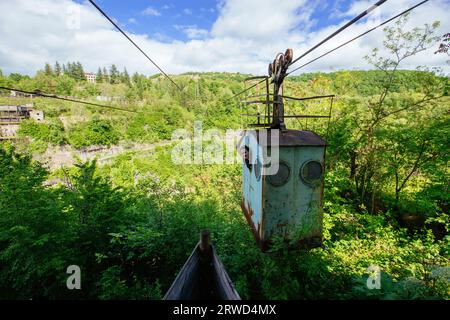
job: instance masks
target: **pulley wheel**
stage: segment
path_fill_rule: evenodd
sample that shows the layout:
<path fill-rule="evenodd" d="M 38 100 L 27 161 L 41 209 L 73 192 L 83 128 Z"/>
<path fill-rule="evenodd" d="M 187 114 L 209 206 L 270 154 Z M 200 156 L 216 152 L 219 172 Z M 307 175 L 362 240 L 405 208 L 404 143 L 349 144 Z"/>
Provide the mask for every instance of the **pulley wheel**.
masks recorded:
<path fill-rule="evenodd" d="M 290 48 L 288 48 L 285 53 L 285 56 L 284 54 L 286 64 L 290 64 L 292 62 L 293 58 L 293 50 Z"/>

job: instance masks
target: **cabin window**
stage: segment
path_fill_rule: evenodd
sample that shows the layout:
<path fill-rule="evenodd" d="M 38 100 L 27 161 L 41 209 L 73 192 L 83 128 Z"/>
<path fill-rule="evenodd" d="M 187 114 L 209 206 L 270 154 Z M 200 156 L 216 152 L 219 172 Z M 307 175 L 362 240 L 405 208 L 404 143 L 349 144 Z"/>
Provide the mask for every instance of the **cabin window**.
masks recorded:
<path fill-rule="evenodd" d="M 255 171 L 254 169 L 255 175 L 255 176 L 258 182 L 261 178 L 262 168 L 262 164 L 259 158 L 257 158 L 255 166 Z"/>
<path fill-rule="evenodd" d="M 321 181 L 323 173 L 323 168 L 321 163 L 317 161 L 312 160 L 303 164 L 300 171 L 300 175 L 302 180 L 307 184 L 311 185 L 315 185 L 319 183 Z"/>
<path fill-rule="evenodd" d="M 252 165 L 250 161 L 250 150 L 248 146 L 246 145 L 242 148 L 241 149 L 241 154 L 247 167 L 250 171 L 251 173 L 252 169 Z"/>
<path fill-rule="evenodd" d="M 279 162 L 279 168 L 277 173 L 269 176 L 269 181 L 271 185 L 276 186 L 281 186 L 285 184 L 288 180 L 290 175 L 290 169 L 287 163 L 283 162 Z"/>

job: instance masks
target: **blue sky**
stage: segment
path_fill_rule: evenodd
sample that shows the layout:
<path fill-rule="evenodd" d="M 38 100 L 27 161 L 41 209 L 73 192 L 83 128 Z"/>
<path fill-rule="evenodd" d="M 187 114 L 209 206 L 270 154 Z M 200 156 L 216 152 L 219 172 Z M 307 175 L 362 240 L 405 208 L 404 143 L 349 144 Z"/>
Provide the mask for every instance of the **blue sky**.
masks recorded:
<path fill-rule="evenodd" d="M 116 20 L 142 49 L 167 72 L 175 74 L 192 71 L 209 71 L 250 73 L 260 75 L 267 73 L 267 66 L 277 53 L 292 48 L 296 57 L 333 32 L 349 20 L 374 4 L 376 0 L 202 0 L 96 0 L 97 4 L 109 15 Z M 86 0 L 15 0 L 11 1 L 0 1 L 0 12 L 13 12 L 14 14 L 3 15 L 0 21 L 0 69 L 5 73 L 16 72 L 33 74 L 46 63 L 80 61 L 87 71 L 94 71 L 98 68 L 115 64 L 121 69 L 125 67 L 130 71 L 150 75 L 159 72 Z M 372 68 L 363 57 L 370 54 L 372 49 L 381 48 L 380 54 L 388 54 L 383 48 L 384 35 L 381 28 L 305 68 L 303 72 L 363 69 Z M 306 57 L 311 59 L 416 4 L 421 0 L 388 0 L 386 3 Z M 432 0 L 413 12 L 404 29 L 408 30 L 438 20 L 442 22 L 436 34 L 444 34 L 450 31 L 450 0 Z M 448 56 L 434 55 L 432 49 L 408 60 L 402 67 L 412 70 L 418 66 L 441 67 L 449 71 Z"/>
<path fill-rule="evenodd" d="M 111 16 L 115 18 L 126 30 L 135 33 L 146 34 L 150 37 L 155 37 L 161 41 L 179 40 L 184 41 L 190 39 L 184 31 L 188 27 L 192 27 L 203 30 L 210 30 L 218 15 L 218 10 L 216 1 L 206 0 L 184 1 L 170 1 L 158 0 L 154 1 L 142 0 L 121 1 L 105 0 L 97 0 L 96 3 Z"/>
<path fill-rule="evenodd" d="M 169 1 L 163 0 L 132 0 L 128 1 L 106 0 L 96 0 L 96 2 L 105 12 L 119 22 L 121 27 L 132 33 L 146 34 L 151 38 L 155 38 L 160 41 L 165 42 L 169 42 L 174 40 L 187 41 L 190 39 L 197 39 L 205 37 L 205 33 L 195 34 L 184 32 L 190 27 L 193 29 L 210 31 L 220 12 L 223 1 L 207 0 L 184 1 L 180 0 Z M 328 1 L 327 0 L 311 1 L 314 5 L 315 10 L 312 13 L 311 18 L 313 22 L 310 26 L 312 31 L 316 31 L 328 26 L 336 25 L 346 19 L 345 13 L 350 7 L 354 1 L 348 0 Z M 86 1 L 78 0 L 78 4 Z M 301 11 L 302 7 L 297 8 Z"/>

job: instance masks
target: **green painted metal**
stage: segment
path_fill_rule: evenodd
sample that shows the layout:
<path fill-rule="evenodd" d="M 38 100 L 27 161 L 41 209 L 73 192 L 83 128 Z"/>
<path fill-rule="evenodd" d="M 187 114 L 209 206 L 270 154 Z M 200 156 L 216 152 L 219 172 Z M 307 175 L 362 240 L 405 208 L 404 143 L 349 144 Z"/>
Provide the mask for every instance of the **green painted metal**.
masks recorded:
<path fill-rule="evenodd" d="M 279 162 L 289 167 L 289 177 L 283 185 L 271 183 L 271 176 L 266 175 L 267 168 L 263 167 L 261 176 L 259 180 L 254 165 L 250 166 L 243 164 L 243 195 L 242 208 L 256 239 L 263 249 L 267 247 L 274 235 L 280 235 L 288 239 L 298 239 L 303 246 L 314 247 L 321 244 L 322 236 L 323 216 L 322 211 L 324 183 L 324 168 L 326 143 L 318 136 L 311 132 L 305 131 L 291 131 L 286 132 L 279 147 Z M 301 175 L 302 167 L 310 161 L 315 161 L 321 164 L 321 174 L 319 179 L 308 183 Z M 250 135 L 245 144 L 252 152 L 251 163 L 256 163 L 255 159 L 263 157 L 262 147 L 254 136 Z"/>
<path fill-rule="evenodd" d="M 265 176 L 264 210 L 263 211 L 264 228 L 263 239 L 270 239 L 273 234 L 280 234 L 289 238 L 294 233 L 304 239 L 315 237 L 321 237 L 322 233 L 322 209 L 323 179 L 319 184 L 313 185 L 306 184 L 300 176 L 302 165 L 307 162 L 313 160 L 323 164 L 324 163 L 325 147 L 317 146 L 301 146 L 297 147 L 280 147 L 280 162 L 286 163 L 290 168 L 290 174 L 286 183 L 281 186 L 274 186 L 269 183 L 269 176 Z"/>

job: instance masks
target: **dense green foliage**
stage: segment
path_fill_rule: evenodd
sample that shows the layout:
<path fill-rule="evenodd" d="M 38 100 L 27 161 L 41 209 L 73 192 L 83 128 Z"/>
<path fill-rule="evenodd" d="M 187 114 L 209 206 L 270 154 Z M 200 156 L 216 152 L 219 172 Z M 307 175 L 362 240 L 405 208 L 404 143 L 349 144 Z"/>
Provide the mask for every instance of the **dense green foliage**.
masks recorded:
<path fill-rule="evenodd" d="M 112 98 L 106 104 L 134 110 L 136 114 L 36 98 L 30 100 L 46 114 L 45 122 L 23 121 L 19 130 L 20 139 L 0 144 L 0 298 L 101 299 L 160 299 L 169 287 L 198 240 L 198 232 L 205 227 L 211 230 L 217 251 L 241 297 L 252 299 L 450 299 L 448 154 L 449 144 L 449 79 L 438 72 L 424 69 L 413 71 L 399 70 L 400 62 L 436 43 L 432 26 L 409 33 L 400 28 L 386 30 L 385 45 L 391 55 L 381 57 L 377 50 L 367 60 L 379 70 L 305 74 L 286 78 L 285 91 L 286 96 L 308 96 L 335 93 L 331 122 L 287 120 L 288 127 L 314 130 L 328 138 L 324 214 L 324 247 L 306 251 L 292 250 L 286 241 L 276 238 L 269 252 L 260 252 L 240 209 L 241 165 L 177 165 L 172 162 L 170 144 L 150 150 L 126 151 L 102 165 L 88 161 L 50 171 L 32 158 L 50 146 L 68 144 L 77 149 L 94 145 L 125 145 L 130 142 L 151 143 L 169 140 L 174 130 L 181 128 L 192 130 L 194 121 L 202 121 L 203 128 L 240 128 L 242 111 L 229 98 L 242 89 L 242 81 L 247 75 L 220 73 L 190 73 L 174 77 L 183 90 L 182 94 L 160 75 L 149 77 L 118 72 L 116 67 L 98 70 L 97 84 L 90 84 L 80 77 L 81 64 L 47 66 L 33 78 L 16 74 L 0 75 L 0 84 L 31 90 L 35 89 L 94 101 L 98 95 Z M 287 101 L 287 113 L 321 114 L 330 112 L 329 99 L 305 104 Z M 70 265 L 80 265 L 82 272 L 82 290 L 68 290 L 66 269 Z M 382 272 L 381 290 L 369 290 L 366 285 L 370 265 L 378 266 Z M 30 102 L 29 98 L 12 98 L 4 95 L 0 102 L 19 104 Z"/>
<path fill-rule="evenodd" d="M 68 139 L 69 141 L 74 147 L 79 148 L 94 145 L 108 145 L 116 144 L 119 140 L 119 136 L 117 132 L 109 121 L 105 120 L 93 119 L 91 121 L 74 126 L 73 130 L 70 133 Z"/>

